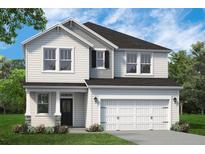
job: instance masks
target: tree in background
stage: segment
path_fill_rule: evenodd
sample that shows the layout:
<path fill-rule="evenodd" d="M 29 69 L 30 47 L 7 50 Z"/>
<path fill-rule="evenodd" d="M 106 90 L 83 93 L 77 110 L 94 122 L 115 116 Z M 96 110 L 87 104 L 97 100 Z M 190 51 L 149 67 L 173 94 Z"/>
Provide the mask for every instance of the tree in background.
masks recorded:
<path fill-rule="evenodd" d="M 198 42 L 192 45 L 192 49 L 191 51 L 193 56 L 194 62 L 193 68 L 194 74 L 192 75 L 196 78 L 195 85 L 195 91 L 197 99 L 197 104 L 201 110 L 201 114 L 204 114 L 205 104 L 205 43 L 203 42 Z"/>
<path fill-rule="evenodd" d="M 5 9 L 1 8 L 0 11 L 0 42 L 3 42 L 7 44 L 11 44 L 15 42 L 15 39 L 17 35 L 16 31 L 17 29 L 21 29 L 24 26 L 22 25 L 32 26 L 37 30 L 44 30 L 46 26 L 47 20 L 46 18 L 43 10 L 38 8 L 31 8 L 27 9 L 23 8 L 11 8 Z"/>
<path fill-rule="evenodd" d="M 3 109 L 4 109 L 4 113 L 6 113 L 6 110 L 19 113 L 24 111 L 25 105 L 25 91 L 23 87 L 23 83 L 25 78 L 25 70 L 23 69 L 13 69 L 11 73 L 7 79 L 1 79 L 0 82 L 0 104 Z"/>
<path fill-rule="evenodd" d="M 192 102 L 193 97 L 192 97 L 194 85 L 192 77 L 192 72 L 193 60 L 192 56 L 187 54 L 185 50 L 181 50 L 181 51 L 174 53 L 176 52 L 172 52 L 170 57 L 169 70 L 169 78 L 173 79 L 174 80 L 179 84 L 183 86 L 183 88 L 180 92 L 180 112 L 182 115 L 184 103 L 185 104 L 189 102 Z M 189 96 L 191 97 L 186 97 Z"/>

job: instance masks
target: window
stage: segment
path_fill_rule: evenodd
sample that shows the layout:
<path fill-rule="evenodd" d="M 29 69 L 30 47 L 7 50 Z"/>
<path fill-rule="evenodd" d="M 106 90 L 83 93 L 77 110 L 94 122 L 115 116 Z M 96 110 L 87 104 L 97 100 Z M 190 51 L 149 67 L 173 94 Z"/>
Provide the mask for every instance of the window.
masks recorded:
<path fill-rule="evenodd" d="M 151 54 L 143 54 L 145 53 L 141 54 L 141 71 L 142 75 L 143 73 L 147 73 L 147 74 L 151 73 Z"/>
<path fill-rule="evenodd" d="M 96 67 L 100 68 L 104 68 L 105 62 L 105 54 L 104 53 L 106 52 L 102 51 L 96 51 Z"/>
<path fill-rule="evenodd" d="M 72 64 L 71 53 L 72 49 L 68 49 L 62 48 L 60 50 L 60 70 L 62 71 L 63 70 L 67 70 L 65 71 L 71 70 L 71 62 Z"/>
<path fill-rule="evenodd" d="M 56 49 L 54 48 L 44 48 L 44 70 L 55 70 L 56 68 Z"/>
<path fill-rule="evenodd" d="M 127 58 L 127 62 L 126 67 L 127 73 L 137 73 L 137 53 L 127 53 L 127 57 L 125 58 Z"/>
<path fill-rule="evenodd" d="M 49 99 L 49 94 L 38 94 L 38 100 L 37 109 L 37 113 L 48 113 L 48 109 Z"/>

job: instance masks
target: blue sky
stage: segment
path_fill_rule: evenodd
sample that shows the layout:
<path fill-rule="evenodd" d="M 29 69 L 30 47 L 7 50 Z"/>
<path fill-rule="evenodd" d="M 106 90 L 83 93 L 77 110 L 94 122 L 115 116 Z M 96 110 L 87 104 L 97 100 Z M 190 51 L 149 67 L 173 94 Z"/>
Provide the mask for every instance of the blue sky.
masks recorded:
<path fill-rule="evenodd" d="M 48 21 L 47 28 L 70 17 L 74 18 L 80 22 L 85 22 L 89 21 L 97 23 L 108 27 L 152 42 L 172 49 L 176 51 L 182 49 L 189 50 L 192 43 L 205 40 L 205 9 L 44 9 Z M 39 32 L 30 27 L 24 26 L 22 29 L 17 31 L 18 35 L 16 39 L 16 43 L 12 45 L 6 45 L 0 41 L 0 54 L 12 59 L 19 59 L 23 58 L 23 51 L 21 46 L 21 42 L 26 39 Z"/>

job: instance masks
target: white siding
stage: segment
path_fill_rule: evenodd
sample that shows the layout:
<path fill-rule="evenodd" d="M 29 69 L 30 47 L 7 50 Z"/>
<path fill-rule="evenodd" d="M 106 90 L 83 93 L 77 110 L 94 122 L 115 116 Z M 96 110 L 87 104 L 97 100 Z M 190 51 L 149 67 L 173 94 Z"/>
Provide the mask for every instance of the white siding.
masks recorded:
<path fill-rule="evenodd" d="M 139 99 L 169 99 L 170 104 L 171 103 L 170 107 L 171 113 L 169 118 L 171 119 L 172 124 L 179 120 L 178 119 L 179 115 L 178 113 L 179 107 L 178 102 L 176 105 L 172 100 L 172 98 L 175 97 L 179 98 L 178 94 L 179 96 L 178 90 L 165 90 L 159 89 L 161 90 L 155 89 L 130 89 L 90 89 L 88 95 L 87 110 L 86 123 L 86 127 L 89 127 L 91 124 L 96 123 L 100 123 L 100 102 L 96 103 L 95 101 L 94 103 L 93 97 L 97 97 L 98 99 L 102 98 L 103 99 L 104 98 L 109 99 L 107 98 L 114 99 L 120 99 L 135 98 L 136 100 Z"/>
<path fill-rule="evenodd" d="M 134 75 L 130 76 L 126 75 L 126 55 L 124 51 L 115 51 L 114 54 L 114 76 L 117 77 L 138 77 L 143 78 L 141 77 L 152 78 L 168 78 L 168 54 L 166 53 L 158 53 L 154 52 L 153 55 L 153 75 Z"/>
<path fill-rule="evenodd" d="M 112 62 L 114 49 L 95 36 L 89 33 L 83 29 L 78 26 L 79 25 L 74 24 L 73 26 L 72 24 L 72 27 L 67 26 L 69 25 L 64 25 L 68 28 L 79 35 L 80 36 L 85 39 L 92 43 L 94 46 L 94 48 L 104 48 L 110 51 L 110 68 L 108 69 L 98 69 L 92 68 L 91 64 L 91 60 L 90 63 L 90 74 L 91 78 L 113 78 L 113 73 L 112 64 L 113 66 Z M 91 53 L 92 49 L 90 52 L 90 60 L 91 58 Z"/>
<path fill-rule="evenodd" d="M 31 101 L 30 99 L 31 107 L 31 125 L 34 126 L 38 126 L 42 124 L 44 124 L 46 126 L 54 126 L 55 124 L 55 115 L 54 117 L 55 109 L 55 93 L 50 93 L 50 97 L 49 100 L 50 98 L 49 107 L 49 115 L 37 115 L 37 93 L 33 92 L 31 92 Z"/>
<path fill-rule="evenodd" d="M 85 125 L 85 109 L 84 94 L 82 93 L 74 93 L 73 98 L 74 98 L 73 103 L 73 126 L 76 127 L 84 127 Z"/>
<path fill-rule="evenodd" d="M 37 115 L 37 94 L 36 92 L 32 92 L 30 93 L 31 99 L 30 98 L 31 108 L 31 125 L 34 126 L 40 126 L 38 125 L 43 124 L 46 126 L 54 126 L 55 124 L 55 115 L 54 117 L 56 102 L 55 103 L 56 97 L 56 93 L 54 92 L 49 93 L 50 102 L 49 103 L 49 115 Z M 73 126 L 76 127 L 85 127 L 85 110 L 84 93 L 73 93 Z"/>
<path fill-rule="evenodd" d="M 63 30 L 62 29 L 60 33 L 54 29 L 49 32 L 38 38 L 30 42 L 26 47 L 26 61 L 27 67 L 26 65 L 27 75 L 27 82 L 84 82 L 84 79 L 88 79 L 89 77 L 89 47 L 82 42 L 76 38 L 75 38 Z M 54 72 L 50 73 L 42 72 L 43 70 L 43 53 L 42 48 L 43 46 L 60 47 L 74 47 L 74 73 L 66 73 Z"/>

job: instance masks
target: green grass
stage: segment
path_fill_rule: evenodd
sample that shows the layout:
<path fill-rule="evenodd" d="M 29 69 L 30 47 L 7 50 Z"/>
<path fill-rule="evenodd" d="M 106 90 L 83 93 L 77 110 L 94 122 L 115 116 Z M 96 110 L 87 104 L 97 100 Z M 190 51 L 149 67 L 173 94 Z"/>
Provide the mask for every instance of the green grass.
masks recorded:
<path fill-rule="evenodd" d="M 66 134 L 14 134 L 12 131 L 12 126 L 16 124 L 20 124 L 24 122 L 24 115 L 11 114 L 9 115 L 0 115 L 0 144 L 12 144 L 25 145 L 29 144 L 42 145 L 54 145 L 52 144 L 59 145 L 116 145 L 129 144 L 133 144 L 133 143 L 114 136 L 106 133 L 94 133 L 74 134 L 70 133 Z"/>
<path fill-rule="evenodd" d="M 181 115 L 180 118 L 182 120 L 186 121 L 190 123 L 190 128 L 189 133 L 201 135 L 205 135 L 205 115 L 189 114 L 183 114 L 185 115 Z"/>

